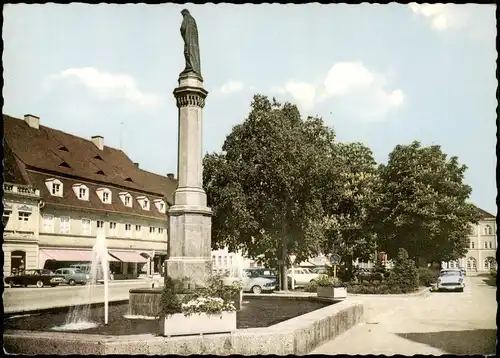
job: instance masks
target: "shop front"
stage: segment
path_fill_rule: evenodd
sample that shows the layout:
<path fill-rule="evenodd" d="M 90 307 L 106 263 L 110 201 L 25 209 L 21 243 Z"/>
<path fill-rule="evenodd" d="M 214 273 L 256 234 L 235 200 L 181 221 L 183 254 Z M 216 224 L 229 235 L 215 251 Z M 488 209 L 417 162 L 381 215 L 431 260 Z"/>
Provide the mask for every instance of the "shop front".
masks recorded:
<path fill-rule="evenodd" d="M 112 263 L 110 267 L 115 280 L 134 279 L 140 277 L 141 272 L 148 263 L 149 259 L 142 256 L 140 252 L 131 250 L 116 250 L 110 249 L 108 253 L 119 261 Z"/>

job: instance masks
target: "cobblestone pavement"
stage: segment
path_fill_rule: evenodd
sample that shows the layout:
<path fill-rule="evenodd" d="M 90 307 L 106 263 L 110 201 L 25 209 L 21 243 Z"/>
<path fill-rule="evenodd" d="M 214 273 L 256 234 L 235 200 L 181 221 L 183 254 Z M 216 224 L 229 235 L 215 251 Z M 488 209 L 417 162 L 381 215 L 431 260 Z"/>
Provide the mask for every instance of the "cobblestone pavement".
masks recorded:
<path fill-rule="evenodd" d="M 324 344 L 310 353 L 331 355 L 338 354 L 383 354 L 387 355 L 400 354 L 404 355 L 423 354 L 435 355 L 448 354 L 479 354 L 483 355 L 494 354 L 496 349 L 496 314 L 497 310 L 496 287 L 489 286 L 482 281 L 486 278 L 477 277 L 466 277 L 466 286 L 464 292 L 428 293 L 422 296 L 406 297 L 357 297 L 353 299 L 363 303 L 365 307 L 364 322 L 349 330 L 335 339 Z"/>

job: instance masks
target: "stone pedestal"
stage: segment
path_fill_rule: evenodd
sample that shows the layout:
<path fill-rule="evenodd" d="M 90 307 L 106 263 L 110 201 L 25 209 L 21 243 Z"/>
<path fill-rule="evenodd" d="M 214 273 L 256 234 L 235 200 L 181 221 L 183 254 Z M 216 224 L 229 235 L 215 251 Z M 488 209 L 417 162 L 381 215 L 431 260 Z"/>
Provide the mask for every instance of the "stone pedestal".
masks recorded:
<path fill-rule="evenodd" d="M 174 204 L 169 210 L 169 257 L 166 264 L 166 272 L 172 279 L 181 279 L 188 276 L 197 286 L 203 286 L 212 271 L 211 252 L 211 219 L 212 211 L 207 206 L 206 194 L 202 187 L 203 181 L 202 154 L 202 112 L 208 92 L 203 88 L 203 79 L 195 74 L 182 74 L 179 78 L 179 86 L 174 91 L 178 109 L 178 186 L 174 196 Z"/>

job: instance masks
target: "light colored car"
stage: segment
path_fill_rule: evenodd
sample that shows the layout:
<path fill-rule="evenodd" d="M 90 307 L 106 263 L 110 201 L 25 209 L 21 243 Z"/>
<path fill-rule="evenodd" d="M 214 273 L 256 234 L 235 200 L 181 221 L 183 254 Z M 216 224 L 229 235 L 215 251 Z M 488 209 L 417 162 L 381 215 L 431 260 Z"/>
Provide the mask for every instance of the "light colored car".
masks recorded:
<path fill-rule="evenodd" d="M 319 273 L 314 273 L 309 270 L 310 269 L 304 268 L 300 268 L 300 267 L 294 269 L 294 273 L 293 277 L 294 281 L 294 286 L 299 287 L 303 286 L 302 287 L 315 280 L 319 277 Z M 288 272 L 288 276 L 291 280 L 292 276 L 291 270 L 289 270 Z"/>
<path fill-rule="evenodd" d="M 244 270 L 243 273 L 242 283 L 243 287 L 243 292 L 251 292 L 255 294 L 260 294 L 264 292 L 271 292 L 275 290 L 277 286 L 275 279 L 266 277 L 258 276 L 251 270 Z M 234 277 L 224 277 L 223 280 L 224 284 L 229 285 L 233 282 L 241 279 Z"/>
<path fill-rule="evenodd" d="M 55 271 L 55 274 L 64 276 L 65 280 L 66 283 L 72 286 L 76 284 L 78 284 L 85 285 L 89 280 L 90 282 L 90 274 L 82 271 L 80 269 L 74 268 L 60 268 Z"/>
<path fill-rule="evenodd" d="M 91 276 L 92 266 L 91 264 L 72 264 L 69 268 L 77 269 Z M 96 276 L 98 277 L 94 278 L 90 277 L 90 281 L 88 282 L 99 283 L 104 283 L 104 277 L 102 269 L 100 265 L 99 265 L 95 268 L 97 269 Z M 111 272 L 108 272 L 108 280 L 112 281 L 112 277 Z"/>
<path fill-rule="evenodd" d="M 444 269 L 440 271 L 440 275 L 437 281 L 437 290 L 452 290 L 456 291 L 463 292 L 465 284 L 464 283 L 464 277 L 460 269 Z"/>

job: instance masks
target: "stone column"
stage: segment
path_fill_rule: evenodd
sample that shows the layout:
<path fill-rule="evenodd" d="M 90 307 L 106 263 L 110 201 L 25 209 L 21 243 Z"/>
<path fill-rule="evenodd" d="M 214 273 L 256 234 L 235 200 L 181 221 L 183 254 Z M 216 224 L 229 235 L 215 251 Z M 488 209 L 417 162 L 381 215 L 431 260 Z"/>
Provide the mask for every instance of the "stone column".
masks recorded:
<path fill-rule="evenodd" d="M 211 253 L 211 219 L 212 211 L 207 206 L 206 194 L 202 186 L 203 173 L 202 168 L 202 112 L 208 92 L 203 88 L 203 79 L 192 72 L 187 74 L 181 74 L 178 81 L 179 85 L 173 92 L 176 99 L 178 110 L 178 186 L 174 194 L 174 205 L 169 208 L 169 255 L 166 265 L 166 272 L 172 279 L 181 279 L 188 276 L 197 286 L 203 286 L 212 270 Z"/>

